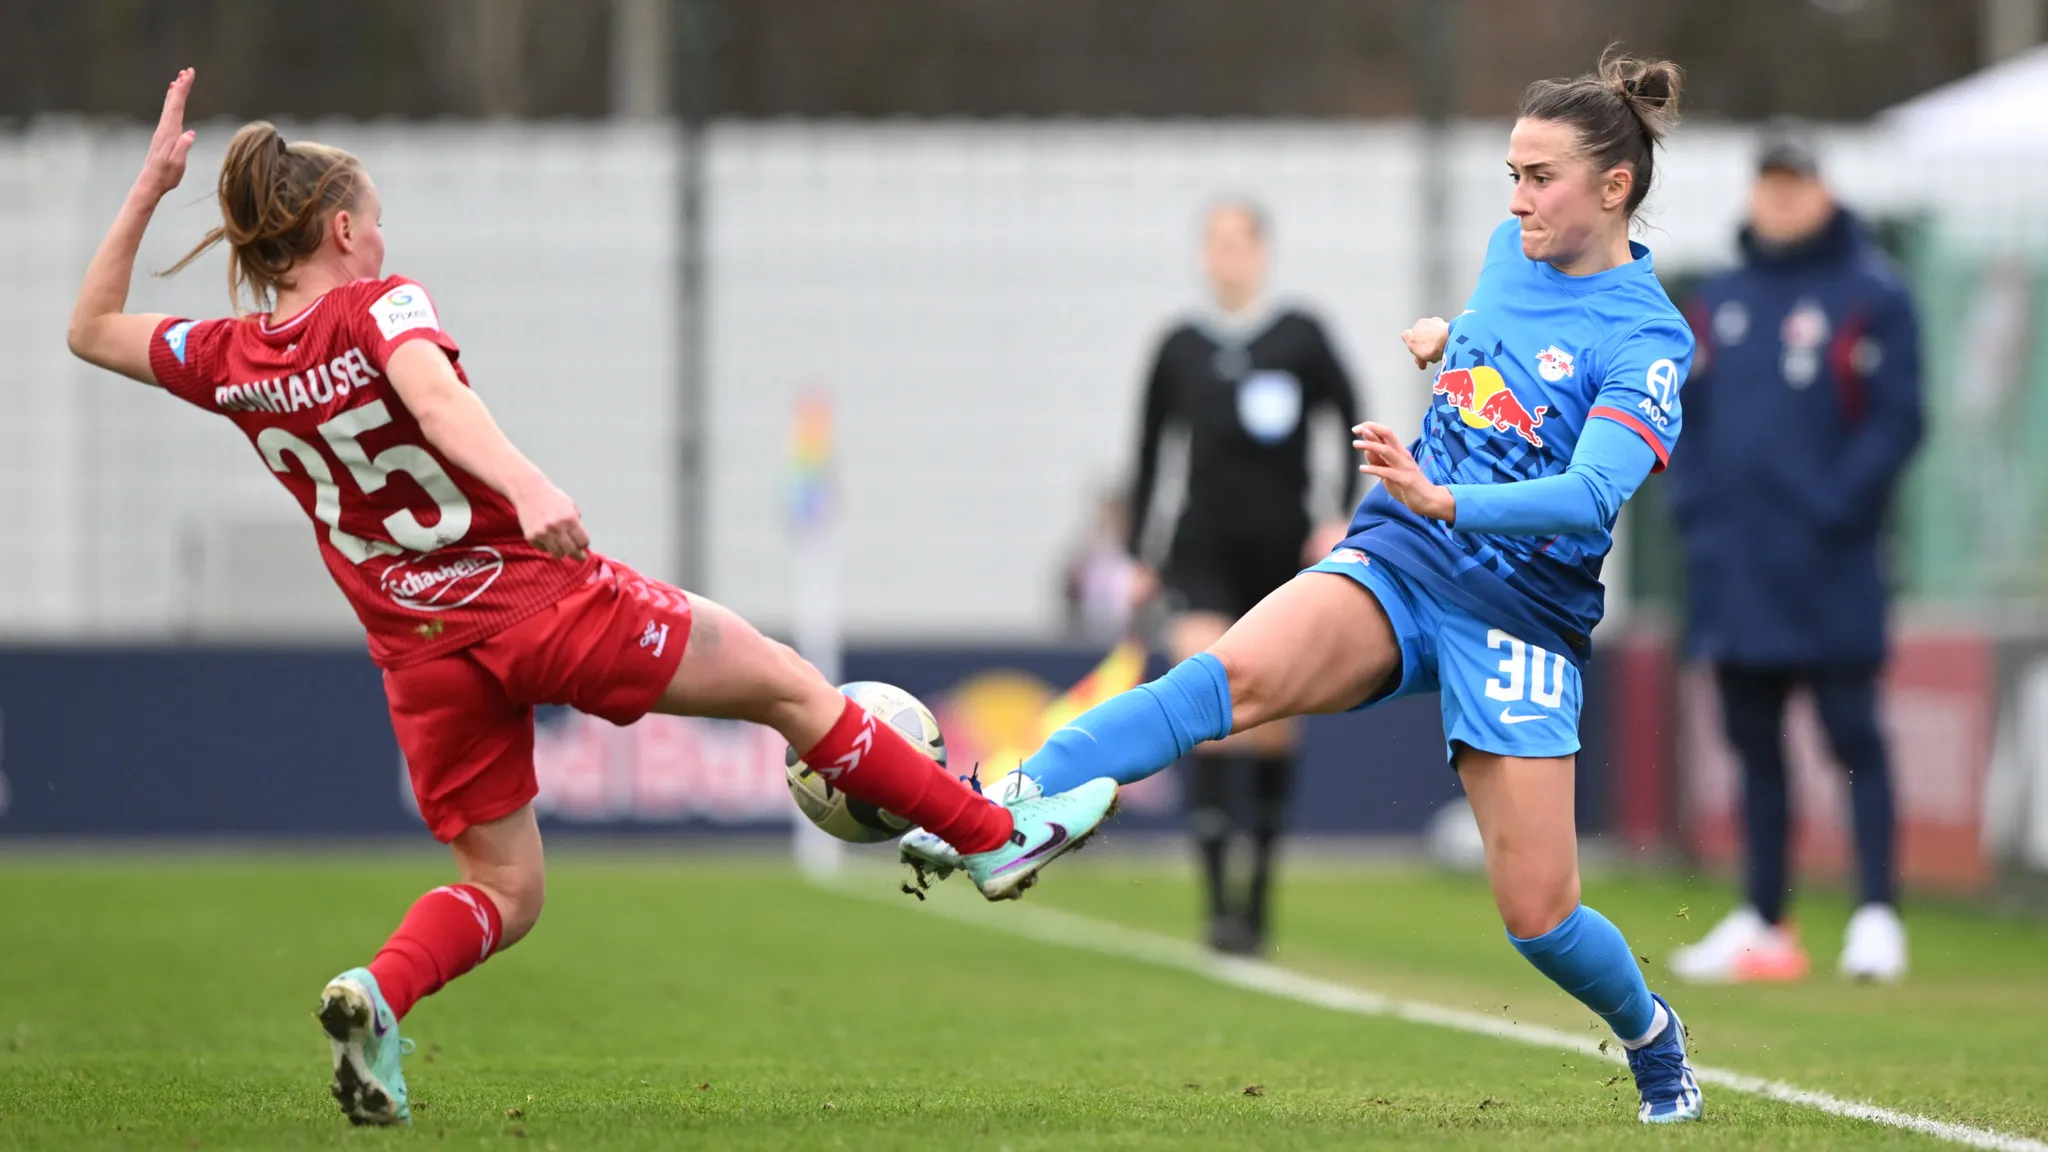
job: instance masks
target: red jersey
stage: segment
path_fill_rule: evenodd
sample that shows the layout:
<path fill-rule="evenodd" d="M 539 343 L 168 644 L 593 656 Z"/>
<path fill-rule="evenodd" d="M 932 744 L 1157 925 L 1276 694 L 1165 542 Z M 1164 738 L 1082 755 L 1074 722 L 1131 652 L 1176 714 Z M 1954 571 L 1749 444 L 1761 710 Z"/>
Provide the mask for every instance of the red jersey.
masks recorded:
<path fill-rule="evenodd" d="M 308 513 L 328 569 L 367 629 L 372 659 L 385 668 L 405 667 L 473 644 L 545 608 L 588 577 L 597 561 L 557 560 L 525 542 L 512 502 L 436 453 L 384 373 L 388 358 L 404 341 L 427 339 L 458 361 L 458 346 L 441 328 L 432 301 L 419 285 L 401 277 L 359 281 L 331 290 L 291 320 L 272 326 L 267 315 L 196 322 L 173 317 L 157 327 L 149 347 L 152 370 L 165 390 L 199 407 L 226 415 L 249 437 L 264 461 Z"/>

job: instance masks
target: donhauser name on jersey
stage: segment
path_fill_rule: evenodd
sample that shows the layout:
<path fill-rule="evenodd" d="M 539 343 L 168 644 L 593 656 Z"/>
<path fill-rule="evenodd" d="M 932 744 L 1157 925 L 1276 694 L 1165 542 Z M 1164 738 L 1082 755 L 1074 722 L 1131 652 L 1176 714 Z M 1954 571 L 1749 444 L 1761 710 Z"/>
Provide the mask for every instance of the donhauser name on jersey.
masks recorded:
<path fill-rule="evenodd" d="M 361 347 L 353 347 L 329 362 L 315 365 L 305 373 L 222 386 L 215 390 L 214 406 L 222 411 L 254 411 L 277 413 L 302 411 L 347 398 L 351 393 L 383 375 L 370 364 Z"/>

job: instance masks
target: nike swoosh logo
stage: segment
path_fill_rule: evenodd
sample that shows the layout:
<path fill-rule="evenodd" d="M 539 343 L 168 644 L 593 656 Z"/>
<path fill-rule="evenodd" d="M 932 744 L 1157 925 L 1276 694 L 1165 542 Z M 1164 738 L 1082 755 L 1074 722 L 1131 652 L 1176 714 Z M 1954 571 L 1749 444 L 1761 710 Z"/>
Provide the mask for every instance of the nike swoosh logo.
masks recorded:
<path fill-rule="evenodd" d="M 994 875 L 1001 875 L 1033 861 L 1054 851 L 1067 842 L 1068 833 L 1064 826 L 1052 821 L 1049 825 L 1052 833 L 1045 842 L 995 871 Z"/>
<path fill-rule="evenodd" d="M 390 1028 L 381 1014 L 373 1012 L 373 1032 L 375 1036 L 382 1037 L 387 1034 Z"/>
<path fill-rule="evenodd" d="M 1500 722 L 1511 725 L 1530 721 L 1548 719 L 1547 713 L 1522 714 L 1511 714 L 1508 708 L 1504 707 L 1499 717 Z"/>

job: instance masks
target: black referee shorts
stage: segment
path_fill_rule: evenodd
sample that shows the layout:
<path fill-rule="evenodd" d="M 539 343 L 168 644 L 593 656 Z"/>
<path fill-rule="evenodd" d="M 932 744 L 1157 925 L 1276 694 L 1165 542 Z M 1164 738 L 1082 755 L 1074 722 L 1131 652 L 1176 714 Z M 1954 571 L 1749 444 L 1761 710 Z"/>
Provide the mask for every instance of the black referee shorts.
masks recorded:
<path fill-rule="evenodd" d="M 1176 611 L 1217 613 L 1236 620 L 1272 591 L 1291 579 L 1302 569 L 1301 550 L 1307 536 L 1306 526 L 1297 530 L 1291 525 L 1282 533 L 1239 533 L 1212 531 L 1184 521 L 1177 529 L 1161 579 Z"/>

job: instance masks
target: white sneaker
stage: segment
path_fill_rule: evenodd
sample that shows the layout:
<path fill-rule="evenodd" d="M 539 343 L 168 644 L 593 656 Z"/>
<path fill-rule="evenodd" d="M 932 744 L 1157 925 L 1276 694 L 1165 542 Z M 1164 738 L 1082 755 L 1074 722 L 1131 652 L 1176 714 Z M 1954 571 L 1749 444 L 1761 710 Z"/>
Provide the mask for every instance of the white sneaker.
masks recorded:
<path fill-rule="evenodd" d="M 1889 905 L 1870 903 L 1858 908 L 1849 922 L 1839 963 L 1840 974 L 1850 979 L 1895 982 L 1905 975 L 1909 963 L 1905 931 L 1896 910 Z"/>
<path fill-rule="evenodd" d="M 1747 904 L 1734 910 L 1697 943 L 1678 949 L 1671 959 L 1671 970 L 1680 978 L 1691 982 L 1718 983 L 1798 980 L 1810 970 L 1810 958 L 1789 925 L 1772 926 Z"/>

